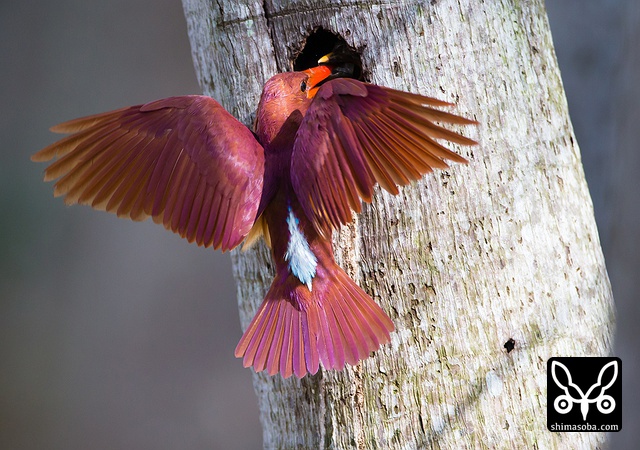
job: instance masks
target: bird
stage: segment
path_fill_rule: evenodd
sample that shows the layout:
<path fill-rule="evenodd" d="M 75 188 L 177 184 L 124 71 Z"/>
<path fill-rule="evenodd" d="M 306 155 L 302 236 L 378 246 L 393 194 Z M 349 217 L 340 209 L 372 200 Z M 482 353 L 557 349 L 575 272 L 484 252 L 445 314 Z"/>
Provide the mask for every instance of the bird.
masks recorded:
<path fill-rule="evenodd" d="M 389 342 L 394 325 L 388 314 L 333 260 L 332 233 L 362 211 L 362 202 L 371 202 L 376 184 L 391 194 L 435 169 L 447 169 L 450 162 L 467 164 L 467 160 L 437 141 L 442 140 L 465 146 L 477 144 L 474 140 L 438 124 L 473 125 L 478 122 L 443 110 L 452 103 L 357 80 L 361 70 L 352 52 L 338 49 L 319 59 L 317 67 L 276 74 L 265 83 L 257 109 L 254 127 L 250 130 L 212 98 L 204 95 L 176 96 L 67 121 L 50 129 L 68 135 L 32 155 L 33 162 L 50 162 L 44 173 L 44 181 L 55 181 L 54 196 L 64 196 L 65 204 L 83 204 L 137 221 L 149 218 L 200 246 L 229 251 L 243 243 L 246 249 L 263 236 L 272 253 L 276 275 L 263 301 L 234 350 L 245 366 L 285 378 L 316 374 L 320 368 L 339 370 L 358 363 Z"/>

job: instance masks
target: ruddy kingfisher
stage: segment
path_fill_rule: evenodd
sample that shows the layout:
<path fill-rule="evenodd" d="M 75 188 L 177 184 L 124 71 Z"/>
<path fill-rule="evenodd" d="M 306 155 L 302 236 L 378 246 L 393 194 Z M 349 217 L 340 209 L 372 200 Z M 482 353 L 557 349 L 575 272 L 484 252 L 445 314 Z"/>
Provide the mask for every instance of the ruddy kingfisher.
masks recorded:
<path fill-rule="evenodd" d="M 318 66 L 304 71 L 280 73 L 266 82 L 259 103 L 253 132 L 228 113 L 218 102 L 207 96 L 195 95 L 172 97 L 61 123 L 50 130 L 70 134 L 33 155 L 32 161 L 53 161 L 45 170 L 45 181 L 55 180 L 54 196 L 63 196 L 66 204 L 84 204 L 135 220 L 150 218 L 198 245 L 228 251 L 245 241 L 245 247 L 264 235 L 277 269 L 270 290 L 234 351 L 246 367 L 286 377 L 315 374 L 320 367 L 341 370 L 347 363 L 353 366 L 389 341 L 394 326 L 389 316 L 334 261 L 331 232 L 352 220 L 352 212 L 361 212 L 361 201 L 371 202 L 375 184 L 396 195 L 401 187 L 435 169 L 447 168 L 447 160 L 465 164 L 466 160 L 437 142 L 436 138 L 468 146 L 477 142 L 434 123 L 470 125 L 477 122 L 435 108 L 452 104 L 432 98 L 357 81 L 348 52 L 336 51 L 320 59 Z"/>

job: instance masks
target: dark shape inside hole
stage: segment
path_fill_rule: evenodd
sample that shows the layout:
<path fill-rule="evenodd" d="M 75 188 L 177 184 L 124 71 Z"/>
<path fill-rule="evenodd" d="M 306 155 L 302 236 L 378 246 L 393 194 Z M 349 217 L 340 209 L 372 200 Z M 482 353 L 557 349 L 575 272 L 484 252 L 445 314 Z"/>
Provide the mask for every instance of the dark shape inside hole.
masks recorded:
<path fill-rule="evenodd" d="M 506 352 L 509 353 L 514 349 L 516 341 L 512 338 L 511 338 L 504 344 L 504 348 L 508 351 Z"/>
<path fill-rule="evenodd" d="M 362 69 L 362 63 L 359 51 L 349 46 L 345 40 L 339 35 L 324 29 L 322 27 L 318 27 L 307 37 L 302 50 L 296 57 L 293 63 L 293 67 L 294 71 L 301 71 L 318 65 L 318 60 L 322 57 L 332 52 L 347 52 L 356 60 L 355 64 L 357 68 L 352 77 L 361 80 L 363 79 Z"/>

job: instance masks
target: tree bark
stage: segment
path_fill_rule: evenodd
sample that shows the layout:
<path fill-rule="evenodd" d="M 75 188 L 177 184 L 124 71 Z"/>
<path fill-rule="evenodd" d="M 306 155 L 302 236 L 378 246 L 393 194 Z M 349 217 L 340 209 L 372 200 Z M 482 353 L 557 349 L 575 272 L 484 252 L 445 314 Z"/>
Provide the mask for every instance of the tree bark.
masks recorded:
<path fill-rule="evenodd" d="M 463 130 L 481 143 L 478 147 L 457 150 L 471 162 L 434 174 L 404 189 L 395 197 L 379 190 L 352 226 L 344 228 L 335 239 L 338 263 L 389 313 L 396 326 L 391 342 L 363 363 L 340 372 L 323 371 L 299 380 L 255 374 L 254 385 L 259 401 L 265 448 L 380 448 L 596 448 L 606 441 L 603 433 L 551 433 L 546 430 L 546 360 L 553 356 L 598 356 L 610 354 L 614 320 L 613 301 L 577 145 L 573 133 L 542 0 L 483 2 L 443 0 L 398 2 L 291 0 L 257 2 L 246 0 L 183 0 L 196 68 L 202 88 L 240 119 L 250 124 L 263 83 L 276 72 L 287 70 L 308 33 L 319 26 L 339 34 L 362 52 L 363 63 L 373 83 L 457 102 L 456 112 L 479 120 L 478 130 Z M 262 245 L 245 253 L 233 252 L 242 326 L 246 327 L 271 283 L 273 272 L 268 250 Z M 502 346 L 512 338 L 515 349 L 509 353 Z"/>

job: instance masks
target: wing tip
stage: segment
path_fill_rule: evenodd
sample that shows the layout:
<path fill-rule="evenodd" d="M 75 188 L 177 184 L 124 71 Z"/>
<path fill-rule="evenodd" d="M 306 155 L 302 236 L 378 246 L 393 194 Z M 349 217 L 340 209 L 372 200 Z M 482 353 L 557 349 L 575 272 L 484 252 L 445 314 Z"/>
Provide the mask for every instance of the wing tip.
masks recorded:
<path fill-rule="evenodd" d="M 30 160 L 33 162 L 38 162 L 36 163 L 49 161 L 55 156 L 51 152 L 46 149 L 43 149 L 34 154 L 30 155 Z"/>
<path fill-rule="evenodd" d="M 59 124 L 49 127 L 49 131 L 54 133 L 61 134 L 67 134 L 72 132 L 76 129 L 68 126 L 68 122 L 64 122 Z"/>

